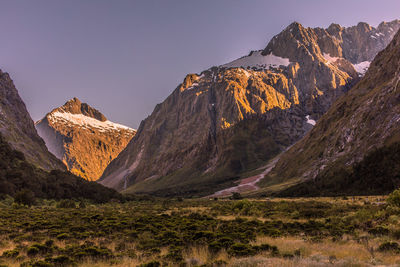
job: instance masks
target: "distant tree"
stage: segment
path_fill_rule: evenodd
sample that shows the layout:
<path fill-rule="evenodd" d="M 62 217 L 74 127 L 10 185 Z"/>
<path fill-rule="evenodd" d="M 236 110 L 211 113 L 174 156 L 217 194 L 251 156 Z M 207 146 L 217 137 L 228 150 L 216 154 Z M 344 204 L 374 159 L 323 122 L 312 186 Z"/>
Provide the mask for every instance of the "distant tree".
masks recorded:
<path fill-rule="evenodd" d="M 243 198 L 239 192 L 233 192 L 232 195 L 232 199 L 237 200 L 243 199 Z"/>
<path fill-rule="evenodd" d="M 29 190 L 25 189 L 16 193 L 14 199 L 15 203 L 30 206 L 34 205 L 36 200 L 33 192 Z"/>

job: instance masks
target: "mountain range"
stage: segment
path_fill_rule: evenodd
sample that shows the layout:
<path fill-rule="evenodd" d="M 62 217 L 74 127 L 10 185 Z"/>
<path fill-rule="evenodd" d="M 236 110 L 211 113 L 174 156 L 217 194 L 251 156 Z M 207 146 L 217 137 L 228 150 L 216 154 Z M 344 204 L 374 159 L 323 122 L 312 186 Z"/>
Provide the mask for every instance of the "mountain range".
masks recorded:
<path fill-rule="evenodd" d="M 334 23 L 327 28 L 307 28 L 296 22 L 292 24 L 273 38 L 263 50 L 255 51 L 235 61 L 206 70 L 199 74 L 188 74 L 184 80 L 163 103 L 157 105 L 151 115 L 142 122 L 135 136 L 121 153 L 108 165 L 99 181 L 104 185 L 131 193 L 149 193 L 163 196 L 176 195 L 204 195 L 233 185 L 239 180 L 252 174 L 274 157 L 301 139 L 328 110 L 335 101 L 349 91 L 362 78 L 377 53 L 387 46 L 400 27 L 400 21 L 396 20 L 388 23 L 382 23 L 376 28 L 364 23 L 351 27 L 342 27 Z"/>
<path fill-rule="evenodd" d="M 270 40 L 266 47 L 226 64 L 212 67 L 198 74 L 188 74 L 166 100 L 156 106 L 150 116 L 143 120 L 137 130 L 109 121 L 100 111 L 74 98 L 45 115 L 43 119 L 34 124 L 9 75 L 0 71 L 0 193 L 13 195 L 26 189 L 43 198 L 89 197 L 99 202 L 120 196 L 114 189 L 128 193 L 150 194 L 160 196 L 205 196 L 239 187 L 249 188 L 259 195 L 302 196 L 387 193 L 400 185 L 399 169 L 400 141 L 400 88 L 400 20 L 382 23 L 376 28 L 364 23 L 348 28 L 334 23 L 327 28 L 308 28 L 294 22 Z"/>

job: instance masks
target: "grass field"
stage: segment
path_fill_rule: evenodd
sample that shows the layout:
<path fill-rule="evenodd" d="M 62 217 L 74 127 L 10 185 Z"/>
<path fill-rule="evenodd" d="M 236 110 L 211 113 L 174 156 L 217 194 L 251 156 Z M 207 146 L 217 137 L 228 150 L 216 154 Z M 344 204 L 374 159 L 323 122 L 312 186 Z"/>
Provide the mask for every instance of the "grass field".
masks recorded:
<path fill-rule="evenodd" d="M 82 202 L 64 201 L 60 202 L 43 200 L 31 207 L 16 205 L 10 197 L 0 202 L 0 266 L 164 266 L 366 266 L 373 265 L 400 266 L 400 207 L 386 204 L 386 197 L 346 197 L 341 198 L 268 199 L 248 200 L 181 200 L 145 199 L 121 203 L 113 203 L 98 205 Z"/>

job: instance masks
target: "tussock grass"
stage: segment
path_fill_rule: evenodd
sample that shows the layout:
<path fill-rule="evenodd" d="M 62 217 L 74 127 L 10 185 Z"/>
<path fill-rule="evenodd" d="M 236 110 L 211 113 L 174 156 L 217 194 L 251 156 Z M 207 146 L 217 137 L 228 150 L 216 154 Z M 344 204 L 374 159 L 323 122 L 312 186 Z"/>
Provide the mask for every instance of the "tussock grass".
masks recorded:
<path fill-rule="evenodd" d="M 158 262 L 162 266 L 335 266 L 400 265 L 400 251 L 396 250 L 400 235 L 400 208 L 385 204 L 385 197 L 371 197 L 323 198 L 236 200 L 178 200 L 166 199 L 133 201 L 124 203 L 111 203 L 100 205 L 87 204 L 84 208 L 61 208 L 55 203 L 42 202 L 40 206 L 25 207 L 12 204 L 8 201 L 0 204 L 0 263 L 9 266 L 34 266 L 40 263 L 49 266 L 61 266 L 58 262 L 63 262 L 64 266 L 138 266 L 142 264 Z"/>

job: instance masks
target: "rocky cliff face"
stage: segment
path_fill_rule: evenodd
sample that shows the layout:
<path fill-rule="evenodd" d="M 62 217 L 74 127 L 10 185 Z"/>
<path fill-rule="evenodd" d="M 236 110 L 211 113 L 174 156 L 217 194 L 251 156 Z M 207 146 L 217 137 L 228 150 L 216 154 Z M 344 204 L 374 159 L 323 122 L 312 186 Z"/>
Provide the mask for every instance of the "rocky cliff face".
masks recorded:
<path fill-rule="evenodd" d="M 264 50 L 254 51 L 246 56 L 227 64 L 204 71 L 200 75 L 190 74 L 184 80 L 164 102 L 158 105 L 150 116 L 142 122 L 137 134 L 127 147 L 106 169 L 101 179 L 102 184 L 121 190 L 133 185 L 127 191 L 153 193 L 163 195 L 191 195 L 218 190 L 230 184 L 244 172 L 259 166 L 288 146 L 299 140 L 328 109 L 333 102 L 347 91 L 363 74 L 369 63 L 379 50 L 378 43 L 383 47 L 393 36 L 393 32 L 400 27 L 400 20 L 389 23 L 383 23 L 376 29 L 364 24 L 349 28 L 333 25 L 326 29 L 317 28 L 313 29 L 294 23 L 272 39 Z M 350 42 L 358 42 L 350 47 L 345 46 Z"/>
<path fill-rule="evenodd" d="M 33 122 L 28 112 L 24 103 L 20 97 L 10 77 L 7 73 L 0 71 L 0 132 L 6 141 L 14 148 L 24 153 L 26 159 L 31 163 L 45 170 L 60 169 L 65 169 L 64 165 L 48 151 L 42 139 L 38 135 Z"/>
<path fill-rule="evenodd" d="M 121 151 L 125 147 L 135 134 L 135 130 L 119 124 L 108 121 L 102 113 L 76 98 L 72 98 L 61 107 L 55 109 L 49 113 L 41 120 L 36 123 L 36 127 L 39 134 L 45 141 L 48 148 L 51 152 L 64 162 L 68 169 L 74 174 L 91 181 L 97 180 L 101 175 L 106 167 Z"/>
<path fill-rule="evenodd" d="M 322 118 L 307 136 L 281 157 L 276 167 L 266 180 L 280 179 L 278 180 L 298 179 L 306 184 L 300 186 L 296 186 L 286 193 L 292 195 L 332 193 L 335 188 L 340 188 L 346 192 L 363 194 L 363 190 L 368 190 L 368 193 L 381 193 L 392 190 L 400 185 L 400 178 L 397 173 L 400 167 L 398 152 L 394 153 L 395 149 L 399 149 L 400 133 L 400 31 L 387 48 L 376 56 L 365 76 L 355 87 L 344 96 L 340 98 Z M 392 160 L 394 164 L 378 165 L 384 158 L 388 163 Z M 387 170 L 397 168 L 396 173 L 386 174 Z M 370 168 L 369 173 L 360 174 L 362 170 Z M 371 172 L 375 173 L 367 182 L 366 177 L 370 176 Z M 341 188 L 336 184 L 345 184 Z M 330 190 L 326 189 L 327 185 L 330 185 Z M 391 158 L 387 158 L 392 154 Z M 370 166 L 374 166 L 371 170 Z"/>

